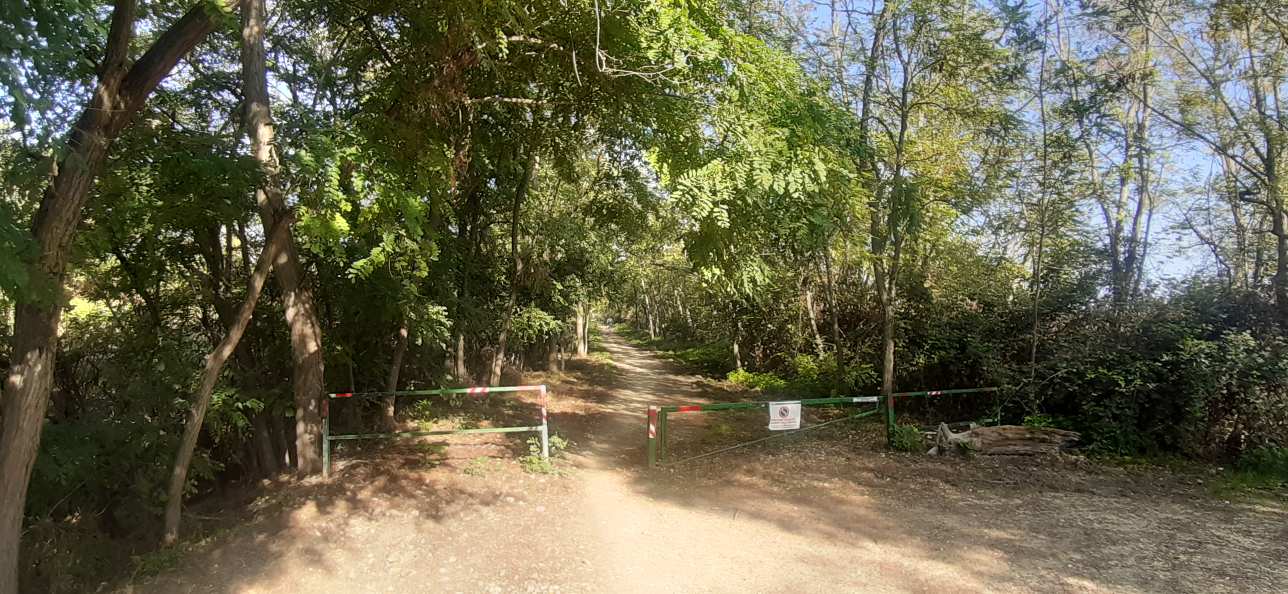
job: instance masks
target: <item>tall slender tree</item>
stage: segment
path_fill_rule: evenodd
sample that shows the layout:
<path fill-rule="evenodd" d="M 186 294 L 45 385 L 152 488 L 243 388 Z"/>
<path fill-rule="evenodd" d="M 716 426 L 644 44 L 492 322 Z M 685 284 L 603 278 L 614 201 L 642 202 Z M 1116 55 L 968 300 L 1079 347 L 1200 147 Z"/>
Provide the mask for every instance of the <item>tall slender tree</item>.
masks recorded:
<path fill-rule="evenodd" d="M 295 406 L 297 470 L 302 476 L 321 472 L 321 403 L 325 379 L 321 324 L 293 236 L 288 232 L 286 245 L 273 262 L 274 277 L 282 293 L 292 352 L 294 402 Z M 244 0 L 242 11 L 242 86 L 244 106 L 244 121 L 250 141 L 250 150 L 263 176 L 255 194 L 265 235 L 269 234 L 278 219 L 286 215 L 287 207 L 280 180 L 280 165 L 274 142 L 274 133 L 265 59 L 266 9 L 264 0 Z"/>

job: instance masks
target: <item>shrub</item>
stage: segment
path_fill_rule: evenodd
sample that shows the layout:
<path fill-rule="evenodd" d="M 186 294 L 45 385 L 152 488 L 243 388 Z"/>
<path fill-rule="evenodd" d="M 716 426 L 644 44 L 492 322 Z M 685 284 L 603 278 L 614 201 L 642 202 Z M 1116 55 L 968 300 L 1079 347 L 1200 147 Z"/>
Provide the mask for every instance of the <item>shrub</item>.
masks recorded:
<path fill-rule="evenodd" d="M 843 369 L 838 366 L 835 354 L 829 352 L 820 356 L 808 354 L 797 354 L 789 360 L 790 376 L 789 383 L 792 391 L 808 395 L 823 395 L 836 390 L 843 392 L 857 392 L 876 383 L 879 377 L 872 365 L 853 361 Z"/>
<path fill-rule="evenodd" d="M 926 446 L 924 438 L 920 428 L 910 425 L 896 425 L 893 430 L 890 436 L 890 447 L 896 451 L 920 453 L 926 451 Z"/>
<path fill-rule="evenodd" d="M 409 418 L 416 421 L 427 421 L 432 419 L 436 413 L 436 407 L 430 398 L 421 398 L 416 400 L 406 409 L 406 413 Z"/>
<path fill-rule="evenodd" d="M 1265 476 L 1276 477 L 1284 481 L 1288 481 L 1288 448 L 1282 447 L 1263 446 L 1247 450 L 1238 461 L 1237 468 L 1241 471 Z"/>
<path fill-rule="evenodd" d="M 512 322 L 512 332 L 514 344 L 518 346 L 530 345 L 547 340 L 550 336 L 556 336 L 565 331 L 566 325 L 547 312 L 535 306 L 529 306 L 522 309 L 514 315 Z"/>
<path fill-rule="evenodd" d="M 561 457 L 567 449 L 574 443 L 556 434 L 549 436 L 549 458 L 542 457 L 542 449 L 540 439 L 536 437 L 532 437 L 527 440 L 529 453 L 519 459 L 520 465 L 528 472 L 539 474 L 560 474 L 560 469 L 555 466 L 555 460 Z"/>
<path fill-rule="evenodd" d="M 744 370 L 736 370 L 731 372 L 727 376 L 727 381 L 744 388 L 755 389 L 770 391 L 779 391 L 785 389 L 788 385 L 787 381 L 770 372 L 751 372 Z"/>
<path fill-rule="evenodd" d="M 732 366 L 730 361 L 731 353 L 731 347 L 726 343 L 715 342 L 693 347 L 675 349 L 662 353 L 668 357 L 698 371 L 713 375 L 717 375 L 723 373 Z"/>

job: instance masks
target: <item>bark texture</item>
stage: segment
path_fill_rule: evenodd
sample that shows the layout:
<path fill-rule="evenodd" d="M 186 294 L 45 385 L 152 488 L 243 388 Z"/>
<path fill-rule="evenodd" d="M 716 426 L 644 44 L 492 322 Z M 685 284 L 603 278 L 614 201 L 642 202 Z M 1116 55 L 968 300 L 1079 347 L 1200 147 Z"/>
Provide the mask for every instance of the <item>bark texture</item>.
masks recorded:
<path fill-rule="evenodd" d="M 85 109 L 69 133 L 66 151 L 58 162 L 50 185 L 46 189 L 32 224 L 39 252 L 29 271 L 37 296 L 24 299 L 16 306 L 12 357 L 4 383 L 2 424 L 0 428 L 0 594 L 18 592 L 17 567 L 25 499 L 31 471 L 36 456 L 53 381 L 57 337 L 68 256 L 90 190 L 113 143 L 175 64 L 216 27 L 210 5 L 204 2 L 195 5 L 165 31 L 132 65 L 128 62 L 136 9 L 135 0 L 116 0 L 97 84 Z M 238 0 L 224 0 L 223 7 L 235 10 Z"/>
<path fill-rule="evenodd" d="M 1079 441 L 1080 435 L 1075 432 L 1051 428 L 1012 426 L 977 427 L 965 432 L 957 433 L 950 431 L 947 425 L 941 423 L 936 431 L 935 446 L 931 451 L 938 454 L 971 453 L 987 455 L 1030 455 L 1053 454 L 1070 449 Z"/>
<path fill-rule="evenodd" d="M 537 163 L 535 152 L 529 158 L 515 191 L 512 204 L 510 234 L 511 266 L 510 287 L 506 310 L 504 312 L 496 350 L 493 354 L 488 381 L 489 386 L 498 386 L 500 383 L 513 322 L 513 316 L 518 304 L 518 288 L 524 265 L 518 246 L 518 239 L 522 206 L 530 187 Z"/>
<path fill-rule="evenodd" d="M 392 392 L 397 390 L 402 363 L 408 347 L 409 332 L 405 321 L 398 329 L 395 346 L 385 387 L 385 392 Z M 396 430 L 396 424 L 395 414 L 396 410 L 396 396 L 390 395 L 383 398 L 382 421 L 387 430 Z"/>
<path fill-rule="evenodd" d="M 324 366 L 321 328 L 312 294 L 305 282 L 304 273 L 294 241 L 288 230 L 286 243 L 273 260 L 274 277 L 282 293 L 292 352 L 293 381 L 296 427 L 297 472 L 303 476 L 320 473 L 321 399 L 324 389 Z M 264 0 L 245 0 L 242 12 L 242 67 L 245 120 L 252 154 L 261 170 L 263 181 L 255 194 L 264 230 L 267 234 L 287 211 L 279 180 L 279 162 L 273 146 L 274 136 L 267 82 L 264 39 L 266 22 Z"/>

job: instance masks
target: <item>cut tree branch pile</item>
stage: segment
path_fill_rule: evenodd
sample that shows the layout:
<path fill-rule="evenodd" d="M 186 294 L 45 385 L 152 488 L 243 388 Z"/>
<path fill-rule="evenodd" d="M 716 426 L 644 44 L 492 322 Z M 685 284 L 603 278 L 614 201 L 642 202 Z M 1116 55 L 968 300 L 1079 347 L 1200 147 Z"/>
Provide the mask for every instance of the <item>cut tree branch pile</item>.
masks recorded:
<path fill-rule="evenodd" d="M 1035 455 L 1059 453 L 1070 449 L 1078 442 L 1080 435 L 1076 432 L 1051 428 L 1028 427 L 1007 425 L 987 427 L 975 427 L 966 432 L 954 433 L 949 429 L 947 424 L 940 423 L 934 435 L 935 447 L 930 450 L 930 454 L 972 453 L 986 455 Z"/>

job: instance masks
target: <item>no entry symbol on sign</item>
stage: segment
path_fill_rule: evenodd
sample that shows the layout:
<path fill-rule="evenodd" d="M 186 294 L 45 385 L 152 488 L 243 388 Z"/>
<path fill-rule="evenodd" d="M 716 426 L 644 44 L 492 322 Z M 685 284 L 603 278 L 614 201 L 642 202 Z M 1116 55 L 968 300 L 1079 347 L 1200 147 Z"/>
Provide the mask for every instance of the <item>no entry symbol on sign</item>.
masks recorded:
<path fill-rule="evenodd" d="M 769 411 L 769 430 L 794 430 L 800 428 L 801 414 L 801 405 L 799 401 L 787 401 L 783 402 L 770 402 L 768 407 Z"/>

